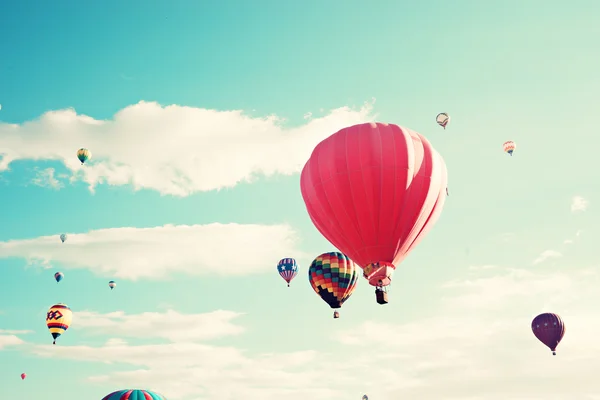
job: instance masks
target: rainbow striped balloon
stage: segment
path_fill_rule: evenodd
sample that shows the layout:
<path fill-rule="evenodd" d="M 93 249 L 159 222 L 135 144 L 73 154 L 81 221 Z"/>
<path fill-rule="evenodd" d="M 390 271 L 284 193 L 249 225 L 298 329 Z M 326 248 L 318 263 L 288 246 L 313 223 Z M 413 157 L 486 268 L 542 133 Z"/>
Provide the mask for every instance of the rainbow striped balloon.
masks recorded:
<path fill-rule="evenodd" d="M 313 289 L 331 308 L 336 309 L 341 308 L 342 304 L 351 296 L 356 287 L 358 280 L 358 275 L 356 267 L 353 261 L 349 259 L 346 255 L 338 252 L 330 252 L 322 254 L 315 259 L 310 266 L 308 273 L 309 281 Z M 336 312 L 333 317 L 337 318 L 340 315 Z"/>

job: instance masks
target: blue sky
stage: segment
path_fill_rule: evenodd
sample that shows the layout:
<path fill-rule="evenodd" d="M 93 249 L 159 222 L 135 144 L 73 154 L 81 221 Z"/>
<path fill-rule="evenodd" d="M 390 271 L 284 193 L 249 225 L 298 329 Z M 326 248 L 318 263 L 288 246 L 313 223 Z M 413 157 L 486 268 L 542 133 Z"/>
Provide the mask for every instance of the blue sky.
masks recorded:
<path fill-rule="evenodd" d="M 0 263 L 4 274 L 0 294 L 0 384 L 4 393 L 26 399 L 70 400 L 98 398 L 121 388 L 142 387 L 162 392 L 168 400 L 299 399 L 358 399 L 367 392 L 371 399 L 598 399 L 593 373 L 600 368 L 595 332 L 600 326 L 596 242 L 600 215 L 597 211 L 597 94 L 600 90 L 599 2 L 582 0 L 553 5 L 540 1 L 372 2 L 348 0 L 288 2 L 273 1 L 169 2 L 131 0 L 101 3 L 18 1 L 4 4 L 0 19 Z M 335 250 L 310 223 L 299 191 L 299 172 L 315 144 L 344 126 L 375 120 L 403 125 L 424 134 L 447 161 L 450 194 L 439 222 L 396 271 L 389 305 L 378 306 L 366 281 L 361 280 L 338 321 L 311 289 L 306 277 L 308 263 L 320 253 Z M 554 311 L 564 318 L 568 330 L 555 358 L 531 335 L 530 320 L 541 311 Z M 74 311 L 73 325 L 54 347 L 44 323 L 46 308 L 65 301 Z M 297 257 L 301 271 L 289 290 L 274 268 L 281 257 Z M 82 146 L 94 153 L 90 164 L 81 168 L 74 154 Z M 453 118 L 445 132 L 434 122 L 438 112 L 448 112 Z M 518 143 L 513 158 L 501 152 L 506 139 Z M 60 269 L 66 276 L 57 286 L 52 275 Z M 106 283 L 113 278 L 119 286 L 111 292 Z M 58 238 L 63 231 L 70 235 L 65 245 Z M 53 390 L 58 374 L 65 386 Z"/>

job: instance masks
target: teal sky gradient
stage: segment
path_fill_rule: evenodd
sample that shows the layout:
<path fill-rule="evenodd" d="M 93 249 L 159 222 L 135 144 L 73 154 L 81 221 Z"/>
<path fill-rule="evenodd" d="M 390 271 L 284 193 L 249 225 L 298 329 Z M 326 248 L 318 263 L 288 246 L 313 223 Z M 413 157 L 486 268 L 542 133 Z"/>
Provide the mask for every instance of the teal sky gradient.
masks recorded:
<path fill-rule="evenodd" d="M 143 313 L 171 308 L 182 313 L 203 313 L 221 309 L 245 313 L 236 322 L 248 329 L 244 334 L 212 340 L 210 344 L 240 347 L 250 355 L 315 349 L 333 359 L 355 350 L 330 338 L 340 330 L 353 331 L 366 320 L 401 325 L 440 315 L 440 305 L 447 296 L 439 287 L 448 281 L 473 279 L 470 266 L 490 265 L 551 273 L 595 267 L 597 260 L 593 235 L 600 220 L 594 206 L 600 190 L 597 173 L 600 11 L 600 2 L 579 0 L 554 4 L 540 1 L 340 1 L 161 1 L 47 2 L 26 0 L 3 3 L 0 12 L 0 156 L 6 146 L 1 135 L 6 124 L 26 124 L 50 110 L 71 109 L 99 120 L 109 120 L 120 110 L 141 100 L 219 110 L 242 110 L 254 118 L 276 115 L 285 119 L 285 128 L 305 125 L 304 114 L 322 115 L 342 106 L 357 108 L 374 97 L 376 120 L 404 125 L 425 135 L 445 159 L 449 173 L 449 195 L 440 221 L 396 272 L 389 306 L 377 306 L 371 289 L 363 279 L 342 311 L 342 318 L 333 322 L 329 308 L 312 292 L 305 275 L 312 257 L 334 249 L 310 223 L 299 191 L 299 174 L 265 176 L 219 191 L 201 192 L 179 198 L 148 189 L 100 184 L 92 195 L 84 182 L 77 181 L 57 190 L 31 184 L 36 171 L 51 167 L 64 174 L 70 173 L 63 163 L 50 160 L 17 160 L 0 173 L 0 242 L 57 235 L 63 232 L 80 233 L 106 228 L 223 223 L 258 224 L 288 224 L 298 232 L 299 249 L 311 258 L 300 258 L 300 273 L 289 290 L 275 271 L 278 258 L 295 255 L 273 254 L 271 272 L 238 277 L 170 275 L 165 279 L 119 280 L 113 292 L 106 285 L 111 276 L 100 276 L 86 269 L 69 269 L 53 263 L 51 270 L 27 265 L 25 258 L 1 258 L 0 330 L 32 330 L 23 346 L 0 348 L 0 391 L 28 400 L 43 397 L 49 400 L 97 399 L 117 388 L 109 382 L 95 383 L 85 380 L 91 376 L 137 368 L 127 365 L 45 358 L 32 355 L 26 348 L 52 341 L 44 325 L 44 313 L 53 302 L 67 302 L 75 312 L 73 327 L 58 341 L 60 346 L 101 346 L 111 337 L 109 331 L 96 334 L 77 329 L 77 311 Z M 535 298 L 521 307 L 526 319 L 547 305 L 547 298 Z M 590 201 L 589 211 L 573 214 L 569 208 L 573 196 L 581 196 Z M 533 259 L 550 247 L 564 256 L 532 267 Z M 379 384 L 369 381 L 361 392 L 341 391 L 356 400 L 365 392 L 383 393 Z M 445 132 L 434 122 L 438 112 L 448 112 L 453 118 Z M 513 139 L 518 146 L 512 159 L 502 152 L 502 142 Z M 68 387 L 56 392 L 50 391 L 59 374 Z M 51 275 L 61 269 L 66 277 L 58 286 Z M 127 339 L 132 346 L 156 339 Z M 571 247 L 561 243 L 583 232 Z M 196 400 L 210 398 L 191 395 L 175 399 Z M 21 383 L 21 371 L 30 376 Z M 575 306 L 564 311 L 577 314 Z"/>

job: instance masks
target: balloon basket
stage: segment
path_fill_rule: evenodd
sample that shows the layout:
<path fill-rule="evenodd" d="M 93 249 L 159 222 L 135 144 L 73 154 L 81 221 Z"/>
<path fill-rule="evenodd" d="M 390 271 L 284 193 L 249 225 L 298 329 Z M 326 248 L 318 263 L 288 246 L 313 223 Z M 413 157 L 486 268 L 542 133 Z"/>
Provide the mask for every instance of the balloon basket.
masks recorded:
<path fill-rule="evenodd" d="M 388 302 L 388 293 L 382 290 L 376 290 L 376 295 L 377 303 L 381 305 L 389 303 Z"/>

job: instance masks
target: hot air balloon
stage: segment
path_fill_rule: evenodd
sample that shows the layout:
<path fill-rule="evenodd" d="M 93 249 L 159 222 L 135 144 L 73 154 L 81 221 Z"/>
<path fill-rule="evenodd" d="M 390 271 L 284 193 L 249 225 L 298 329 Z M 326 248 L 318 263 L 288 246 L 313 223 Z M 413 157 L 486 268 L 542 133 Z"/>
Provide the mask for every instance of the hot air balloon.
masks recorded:
<path fill-rule="evenodd" d="M 427 139 L 414 131 L 391 124 L 375 123 L 366 123 L 345 128 L 325 139 L 315 147 L 301 174 L 301 191 L 309 215 L 313 223 L 322 235 L 363 269 L 363 274 L 376 289 L 377 302 L 385 305 L 388 301 L 385 287 L 390 284 L 393 271 L 428 232 L 440 216 L 446 199 L 447 172 L 444 160 L 431 145 Z"/>
<path fill-rule="evenodd" d="M 54 340 L 52 344 L 56 344 L 56 339 L 62 335 L 69 327 L 72 321 L 72 312 L 70 308 L 64 304 L 60 303 L 52 306 L 47 313 L 46 319 L 46 323 L 49 330 Z"/>
<path fill-rule="evenodd" d="M 437 115 L 436 120 L 436 121 L 438 124 L 439 125 L 445 129 L 445 128 L 450 121 L 450 116 L 446 113 L 441 113 Z"/>
<path fill-rule="evenodd" d="M 63 233 L 63 234 L 60 235 L 60 239 L 63 244 L 67 239 L 67 235 Z"/>
<path fill-rule="evenodd" d="M 298 272 L 298 266 L 295 259 L 291 258 L 284 258 L 279 261 L 277 268 L 280 275 L 287 283 L 288 288 L 290 286 L 290 282 L 294 279 Z"/>
<path fill-rule="evenodd" d="M 358 282 L 358 274 L 354 263 L 344 254 L 337 252 L 330 252 L 319 255 L 311 264 L 308 273 L 309 281 L 315 292 L 333 309 L 339 309 L 342 305 L 352 294 Z M 334 318 L 339 318 L 339 312 L 335 311 Z"/>
<path fill-rule="evenodd" d="M 532 330 L 537 339 L 551 349 L 553 355 L 556 355 L 556 348 L 563 338 L 565 331 L 565 326 L 560 316 L 552 313 L 543 313 L 534 318 L 531 325 Z"/>
<path fill-rule="evenodd" d="M 136 389 L 122 389 L 109 394 L 101 400 L 168 400 L 162 395 L 148 390 Z"/>
<path fill-rule="evenodd" d="M 366 394 L 362 396 L 362 400 L 368 400 L 368 396 Z"/>
<path fill-rule="evenodd" d="M 82 165 L 92 157 L 92 156 L 91 152 L 87 149 L 86 148 L 82 148 L 77 151 L 77 157 L 81 163 Z"/>
<path fill-rule="evenodd" d="M 22 380 L 23 380 L 28 376 L 24 373 L 23 373 L 20 375 Z"/>
<path fill-rule="evenodd" d="M 503 144 L 503 150 L 507 153 L 512 156 L 513 152 L 516 148 L 516 146 L 515 142 L 511 141 L 508 141 Z"/>
<path fill-rule="evenodd" d="M 64 278 L 64 274 L 61 272 L 56 272 L 54 275 L 54 277 L 57 283 L 58 283 Z"/>
<path fill-rule="evenodd" d="M 109 281 L 108 285 L 111 289 L 112 291 L 116 286 L 116 282 L 111 280 L 112 281 Z"/>

